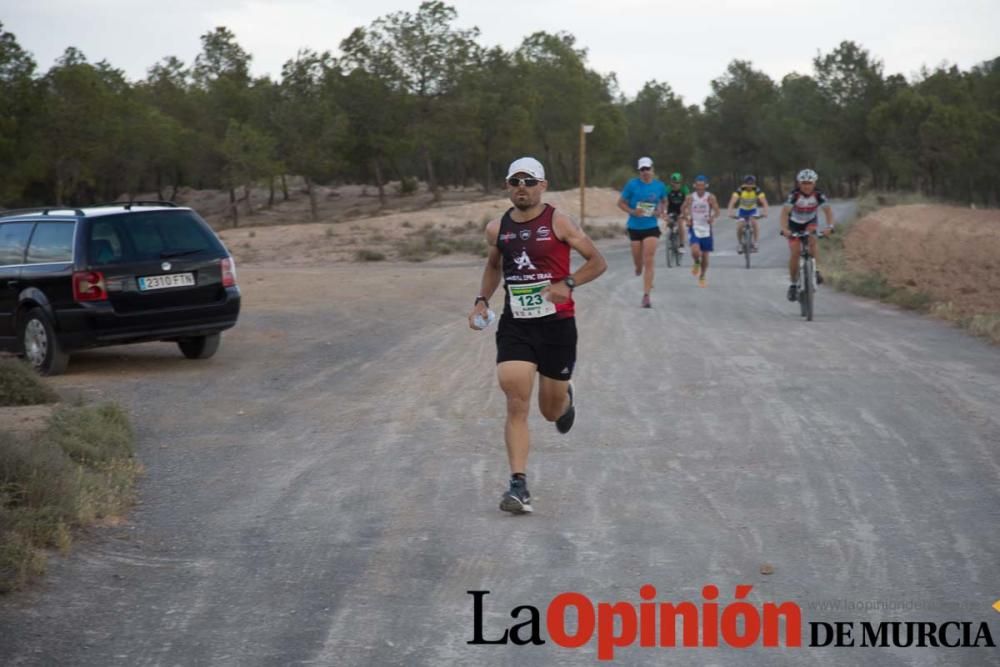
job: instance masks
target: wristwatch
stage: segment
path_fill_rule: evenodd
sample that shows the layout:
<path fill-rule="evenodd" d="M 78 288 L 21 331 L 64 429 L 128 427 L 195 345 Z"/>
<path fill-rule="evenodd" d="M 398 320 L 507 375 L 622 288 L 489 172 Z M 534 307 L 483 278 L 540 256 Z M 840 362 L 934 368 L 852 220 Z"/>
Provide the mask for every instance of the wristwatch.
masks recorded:
<path fill-rule="evenodd" d="M 570 275 L 563 279 L 563 281 L 569 288 L 571 292 L 575 289 L 576 285 L 575 279 Z"/>
<path fill-rule="evenodd" d="M 480 295 L 481 296 L 477 296 L 474 302 L 474 306 L 478 305 L 479 301 L 481 301 L 485 304 L 487 308 L 489 308 L 489 304 L 487 299 L 484 296 Z"/>

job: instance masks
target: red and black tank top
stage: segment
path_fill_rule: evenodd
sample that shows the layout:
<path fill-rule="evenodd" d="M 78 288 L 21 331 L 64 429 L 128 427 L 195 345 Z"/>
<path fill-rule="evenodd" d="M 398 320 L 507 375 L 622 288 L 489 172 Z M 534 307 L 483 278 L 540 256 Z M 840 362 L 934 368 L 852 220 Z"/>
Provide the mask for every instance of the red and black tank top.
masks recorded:
<path fill-rule="evenodd" d="M 502 258 L 502 268 L 505 284 L 505 299 L 504 316 L 511 317 L 510 286 L 532 284 L 544 281 L 555 283 L 570 275 L 570 245 L 556 237 L 553 225 L 555 209 L 546 203 L 543 210 L 537 217 L 525 222 L 515 222 L 511 216 L 512 208 L 505 213 L 501 220 L 497 242 Z M 575 305 L 571 297 L 566 303 L 555 305 L 556 313 L 533 321 L 569 318 L 575 316 Z"/>

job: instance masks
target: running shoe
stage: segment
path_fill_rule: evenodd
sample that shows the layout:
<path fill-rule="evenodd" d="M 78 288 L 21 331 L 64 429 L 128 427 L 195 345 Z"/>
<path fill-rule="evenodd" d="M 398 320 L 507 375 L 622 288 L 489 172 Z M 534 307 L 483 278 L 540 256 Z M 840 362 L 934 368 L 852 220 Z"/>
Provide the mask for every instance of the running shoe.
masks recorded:
<path fill-rule="evenodd" d="M 565 434 L 569 432 L 573 425 L 575 420 L 575 409 L 574 390 L 572 382 L 568 383 L 568 393 L 570 404 L 564 414 L 555 421 L 556 427 L 560 434 Z"/>
<path fill-rule="evenodd" d="M 526 481 L 522 478 L 511 478 L 509 489 L 503 494 L 499 506 L 500 510 L 517 514 L 531 513 L 533 511 L 532 507 L 530 494 L 526 485 Z"/>
<path fill-rule="evenodd" d="M 642 300 L 641 306 L 644 308 L 651 308 L 651 303 L 649 294 L 644 294 Z"/>
<path fill-rule="evenodd" d="M 787 295 L 787 299 L 792 302 L 797 301 L 797 284 L 791 284 L 788 289 Z"/>
<path fill-rule="evenodd" d="M 700 278 L 699 281 L 699 287 L 703 288 L 707 287 L 707 282 L 705 278 Z"/>

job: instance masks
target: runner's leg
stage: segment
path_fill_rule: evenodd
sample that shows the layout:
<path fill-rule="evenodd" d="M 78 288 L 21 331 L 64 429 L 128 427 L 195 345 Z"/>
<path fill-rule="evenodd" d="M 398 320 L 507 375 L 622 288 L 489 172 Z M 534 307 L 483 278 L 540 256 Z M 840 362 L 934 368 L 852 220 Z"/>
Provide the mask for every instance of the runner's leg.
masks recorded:
<path fill-rule="evenodd" d="M 654 236 L 643 238 L 641 245 L 644 271 L 643 275 L 644 281 L 644 293 L 649 294 L 653 286 L 654 278 L 655 256 L 658 242 L 658 238 Z"/>
<path fill-rule="evenodd" d="M 507 413 L 505 427 L 505 438 L 511 473 L 525 473 L 530 446 L 530 436 L 528 426 L 528 417 L 532 390 L 537 369 L 536 363 L 524 361 L 506 361 L 498 364 L 497 373 L 500 386 L 507 399 Z"/>
<path fill-rule="evenodd" d="M 538 401 L 540 412 L 547 421 L 554 422 L 565 413 L 570 404 L 568 389 L 569 382 L 539 375 L 539 386 Z"/>
<path fill-rule="evenodd" d="M 635 271 L 635 275 L 637 276 L 641 275 L 642 269 L 642 241 L 631 241 L 631 250 Z"/>

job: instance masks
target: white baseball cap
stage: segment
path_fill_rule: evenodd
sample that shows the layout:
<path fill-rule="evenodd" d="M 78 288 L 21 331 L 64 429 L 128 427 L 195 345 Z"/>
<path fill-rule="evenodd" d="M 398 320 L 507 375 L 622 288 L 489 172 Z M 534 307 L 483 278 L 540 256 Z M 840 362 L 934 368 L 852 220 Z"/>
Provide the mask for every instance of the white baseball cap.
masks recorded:
<path fill-rule="evenodd" d="M 641 169 L 645 167 L 653 168 L 653 160 L 649 157 L 642 157 L 638 159 L 637 169 Z"/>
<path fill-rule="evenodd" d="M 534 158 L 530 157 L 522 157 L 512 162 L 509 167 L 507 177 L 508 178 L 518 173 L 524 173 L 540 180 L 545 180 L 545 173 L 544 168 L 540 162 Z"/>

